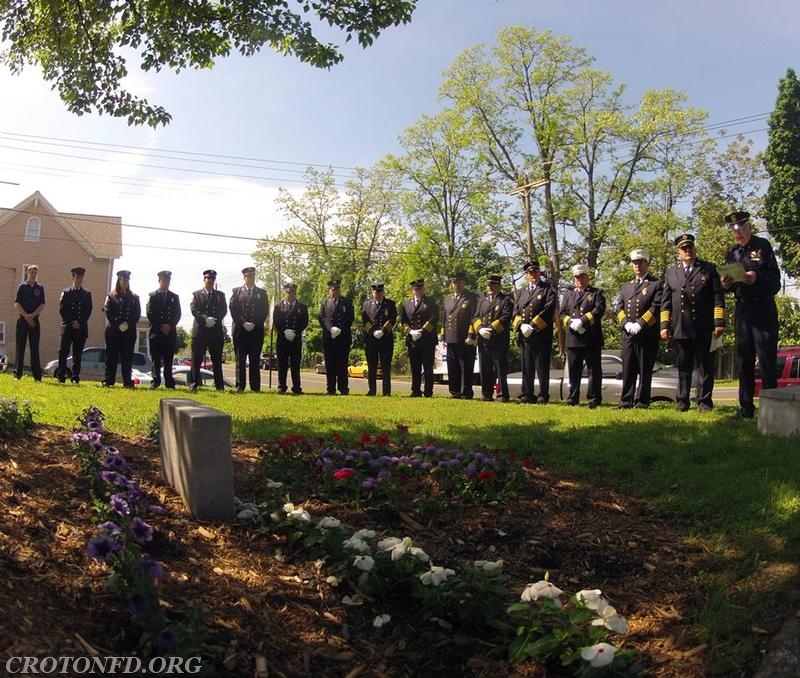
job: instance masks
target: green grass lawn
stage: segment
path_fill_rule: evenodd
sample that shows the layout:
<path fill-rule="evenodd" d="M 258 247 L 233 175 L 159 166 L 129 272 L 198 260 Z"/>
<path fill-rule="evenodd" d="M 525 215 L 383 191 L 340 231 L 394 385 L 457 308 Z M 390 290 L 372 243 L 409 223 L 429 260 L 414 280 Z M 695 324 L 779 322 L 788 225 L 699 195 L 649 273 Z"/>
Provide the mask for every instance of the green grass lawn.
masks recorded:
<path fill-rule="evenodd" d="M 529 457 L 537 464 L 583 481 L 609 486 L 644 499 L 682 527 L 688 539 L 699 541 L 709 554 L 703 582 L 709 592 L 706 609 L 699 612 L 698 623 L 716 640 L 735 625 L 746 624 L 787 588 L 800 552 L 800 459 L 797 443 L 760 436 L 754 421 L 732 422 L 735 405 L 719 406 L 711 413 L 678 413 L 670 405 L 656 405 L 648 410 L 618 410 L 610 404 L 593 411 L 553 404 L 545 407 L 445 399 L 411 399 L 405 394 L 387 398 L 358 395 L 332 398 L 312 393 L 296 398 L 269 393 L 241 395 L 204 390 L 194 395 L 180 389 L 169 396 L 189 397 L 232 414 L 234 437 L 260 442 L 292 434 L 323 436 L 335 433 L 356 440 L 362 432 L 394 431 L 398 423 L 408 425 L 410 438 L 420 443 L 432 438 L 461 446 L 480 445 Z M 4 373 L 0 377 L 0 397 L 29 401 L 36 422 L 71 428 L 81 410 L 95 404 L 105 413 L 107 428 L 123 434 L 144 435 L 167 391 L 104 389 L 88 381 L 77 387 L 50 379 L 36 385 L 29 377 L 17 383 Z"/>

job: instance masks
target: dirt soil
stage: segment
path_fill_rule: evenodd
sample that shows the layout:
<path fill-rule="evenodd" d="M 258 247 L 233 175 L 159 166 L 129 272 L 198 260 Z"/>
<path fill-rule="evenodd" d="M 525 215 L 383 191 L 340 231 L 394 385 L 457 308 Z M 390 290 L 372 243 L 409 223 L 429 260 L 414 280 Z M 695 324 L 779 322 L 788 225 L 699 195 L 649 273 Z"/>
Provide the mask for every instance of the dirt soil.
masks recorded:
<path fill-rule="evenodd" d="M 340 594 L 326 582 L 326 573 L 297 553 L 289 553 L 281 540 L 244 525 L 201 523 L 191 518 L 179 497 L 161 479 L 158 448 L 144 440 L 120 438 L 106 431 L 102 440 L 119 448 L 141 486 L 168 509 L 168 515 L 154 518 L 158 535 L 150 552 L 167 570 L 160 585 L 162 601 L 175 615 L 198 603 L 210 632 L 203 649 L 210 675 L 254 676 L 257 656 L 264 657 L 270 676 L 540 676 L 542 671 L 531 665 L 515 666 L 506 662 L 503 651 L 484 640 L 417 623 L 413 608 L 393 615 L 392 624 L 377 630 L 371 625 L 376 609 L 344 607 Z M 369 527 L 385 534 L 410 536 L 439 563 L 452 567 L 477 559 L 503 559 L 513 602 L 524 586 L 549 572 L 551 581 L 567 591 L 599 587 L 630 624 L 623 645 L 639 650 L 647 676 L 692 678 L 705 675 L 709 649 L 694 636 L 688 616 L 703 606 L 695 580 L 703 554 L 685 543 L 680 532 L 645 504 L 605 489 L 562 480 L 545 470 L 529 470 L 522 497 L 504 505 L 463 507 L 422 524 L 400 512 L 367 513 L 311 503 L 305 505 L 315 518 L 333 514 L 354 528 Z M 87 488 L 72 457 L 68 430 L 38 427 L 28 434 L 0 443 L 0 674 L 8 656 L 133 654 L 125 604 L 107 591 L 105 569 L 87 557 L 85 544 L 95 534 Z M 259 499 L 258 447 L 236 443 L 234 457 L 237 495 L 245 501 Z"/>

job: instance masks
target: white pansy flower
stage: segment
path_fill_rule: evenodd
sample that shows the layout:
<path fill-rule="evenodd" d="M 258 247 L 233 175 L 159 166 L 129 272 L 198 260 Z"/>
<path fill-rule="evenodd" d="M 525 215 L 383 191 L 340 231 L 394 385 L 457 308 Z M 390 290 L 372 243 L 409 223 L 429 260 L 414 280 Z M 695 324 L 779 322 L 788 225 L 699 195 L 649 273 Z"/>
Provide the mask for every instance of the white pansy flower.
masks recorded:
<path fill-rule="evenodd" d="M 330 516 L 326 516 L 321 519 L 318 524 L 318 527 L 322 529 L 327 529 L 338 528 L 341 524 L 340 520 Z"/>
<path fill-rule="evenodd" d="M 391 554 L 391 559 L 394 561 L 402 559 L 409 550 L 413 547 L 413 542 L 410 537 L 405 537 L 400 542 L 395 544 L 390 550 Z"/>
<path fill-rule="evenodd" d="M 592 667 L 599 668 L 606 666 L 612 663 L 615 655 L 615 649 L 612 645 L 603 642 L 587 647 L 581 648 L 581 656 L 585 661 L 589 662 Z"/>
<path fill-rule="evenodd" d="M 591 590 L 583 590 L 579 591 L 575 594 L 578 601 L 582 602 L 589 610 L 598 610 L 607 604 L 602 594 L 601 590 L 597 589 Z"/>
<path fill-rule="evenodd" d="M 369 539 L 374 539 L 376 536 L 376 531 L 369 529 L 361 529 L 357 531 L 351 536 L 364 540 Z"/>
<path fill-rule="evenodd" d="M 331 575 L 326 578 L 326 583 L 327 583 L 332 586 L 338 586 L 341 582 L 341 578 L 334 575 Z"/>
<path fill-rule="evenodd" d="M 356 595 L 352 596 L 347 595 L 342 598 L 342 604 L 349 606 L 359 606 L 363 604 L 363 600 L 360 596 Z"/>
<path fill-rule="evenodd" d="M 396 537 L 388 537 L 379 541 L 377 545 L 379 549 L 386 551 L 390 551 L 395 545 L 400 544 L 402 540 Z"/>
<path fill-rule="evenodd" d="M 617 614 L 616 609 L 612 606 L 607 604 L 597 610 L 598 618 L 593 620 L 591 623 L 596 626 L 604 626 L 613 632 L 623 634 L 627 632 L 627 620 L 623 617 Z"/>
<path fill-rule="evenodd" d="M 535 583 L 528 584 L 521 595 L 522 602 L 532 602 L 541 599 L 552 599 L 560 608 L 561 604 L 558 597 L 564 593 L 563 591 L 551 583 L 545 580 L 541 580 Z"/>
<path fill-rule="evenodd" d="M 366 553 L 370 551 L 370 547 L 364 540 L 351 536 L 351 537 L 343 541 L 343 548 L 356 551 L 360 553 Z"/>
<path fill-rule="evenodd" d="M 480 560 L 474 561 L 474 567 L 480 570 L 487 572 L 494 572 L 498 571 L 502 568 L 503 564 L 503 560 L 501 559 L 497 561 L 492 561 Z"/>
<path fill-rule="evenodd" d="M 429 585 L 438 586 L 450 576 L 454 575 L 455 571 L 451 569 L 438 566 L 431 566 L 430 570 L 420 575 L 420 579 L 423 585 Z"/>
<path fill-rule="evenodd" d="M 408 551 L 411 555 L 415 557 L 422 562 L 429 562 L 430 558 L 428 554 L 424 552 L 421 548 L 415 547 L 411 547 Z"/>
<path fill-rule="evenodd" d="M 380 628 L 389 623 L 392 617 L 388 614 L 382 614 L 376 616 L 373 621 L 373 626 L 376 628 Z"/>
<path fill-rule="evenodd" d="M 353 564 L 356 568 L 366 572 L 370 572 L 374 565 L 374 560 L 371 556 L 367 555 L 359 555 L 354 558 Z"/>
<path fill-rule="evenodd" d="M 311 522 L 311 517 L 307 510 L 302 508 L 297 508 L 287 513 L 287 517 L 297 520 L 308 522 Z"/>

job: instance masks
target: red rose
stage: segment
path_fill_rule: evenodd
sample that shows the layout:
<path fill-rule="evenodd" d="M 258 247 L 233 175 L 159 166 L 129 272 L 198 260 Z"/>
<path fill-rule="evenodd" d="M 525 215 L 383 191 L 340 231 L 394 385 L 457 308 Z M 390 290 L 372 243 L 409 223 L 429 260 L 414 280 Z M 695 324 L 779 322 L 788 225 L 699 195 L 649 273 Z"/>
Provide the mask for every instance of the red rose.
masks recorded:
<path fill-rule="evenodd" d="M 477 480 L 482 481 L 486 481 L 490 482 L 495 479 L 495 475 L 494 471 L 488 470 L 482 470 L 477 475 Z"/>
<path fill-rule="evenodd" d="M 370 434 L 371 433 L 365 432 L 363 433 L 362 433 L 360 437 L 360 441 L 362 445 L 367 445 L 372 442 L 372 438 Z"/>
<path fill-rule="evenodd" d="M 355 472 L 353 469 L 345 468 L 333 472 L 333 477 L 338 480 L 351 478 L 355 476 Z"/>
<path fill-rule="evenodd" d="M 376 436 L 375 440 L 376 444 L 383 445 L 388 445 L 390 441 L 388 434 L 384 433 L 382 433 L 377 436 Z"/>

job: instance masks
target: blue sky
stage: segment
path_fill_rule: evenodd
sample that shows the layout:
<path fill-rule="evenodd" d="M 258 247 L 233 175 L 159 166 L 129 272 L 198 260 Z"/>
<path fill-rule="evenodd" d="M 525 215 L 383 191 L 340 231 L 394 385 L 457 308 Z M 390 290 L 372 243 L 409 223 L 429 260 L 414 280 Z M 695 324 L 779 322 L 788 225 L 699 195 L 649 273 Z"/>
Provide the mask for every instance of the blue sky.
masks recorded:
<path fill-rule="evenodd" d="M 437 91 L 445 69 L 461 51 L 479 42 L 492 44 L 499 29 L 515 23 L 569 36 L 595 57 L 597 66 L 612 73 L 617 82 L 627 83 L 630 100 L 635 102 L 647 88 L 671 87 L 687 93 L 691 105 L 709 112 L 709 125 L 769 113 L 774 106 L 778 81 L 790 66 L 797 69 L 800 4 L 793 0 L 693 0 L 566 0 L 560 3 L 535 0 L 421 0 L 411 24 L 388 30 L 366 51 L 353 44 L 345 48 L 345 62 L 330 70 L 317 70 L 266 50 L 250 59 L 235 57 L 220 61 L 212 71 L 132 76 L 130 88 L 167 107 L 174 119 L 167 128 L 128 128 L 123 120 L 70 114 L 33 67 L 17 78 L 0 71 L 0 180 L 20 185 L 0 184 L 0 206 L 10 207 L 37 189 L 61 211 L 117 215 L 123 218 L 125 254 L 116 267 L 133 270 L 132 287 L 142 293 L 154 288 L 158 269 L 173 269 L 173 288 L 184 297 L 201 284 L 201 271 L 212 266 L 220 272 L 219 286 L 227 291 L 241 280 L 240 269 L 249 263 L 253 244 L 246 240 L 184 236 L 136 228 L 142 226 L 232 234 L 253 238 L 274 233 L 286 225 L 272 203 L 279 186 L 296 191 L 305 165 L 368 166 L 398 148 L 397 137 L 423 114 L 438 111 Z M 766 119 L 727 125 L 730 133 L 746 132 L 762 147 L 766 140 Z M 148 157 L 165 150 L 227 157 L 205 158 L 206 162 Z M 235 157 L 261 159 L 262 170 L 235 167 L 221 162 L 246 164 Z"/>

